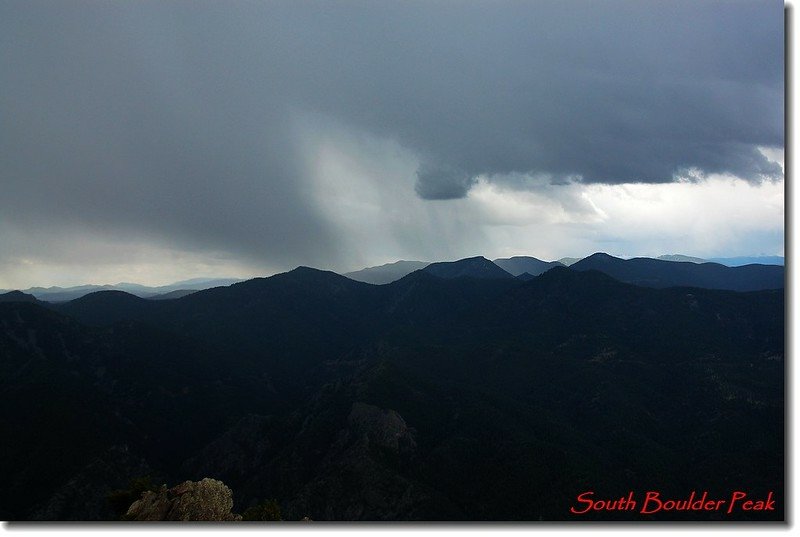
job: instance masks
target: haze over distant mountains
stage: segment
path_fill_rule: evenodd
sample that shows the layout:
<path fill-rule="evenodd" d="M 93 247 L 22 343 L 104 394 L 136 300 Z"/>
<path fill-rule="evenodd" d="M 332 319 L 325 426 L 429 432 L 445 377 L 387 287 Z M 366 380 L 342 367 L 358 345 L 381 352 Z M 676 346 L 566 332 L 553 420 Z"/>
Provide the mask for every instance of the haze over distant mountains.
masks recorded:
<path fill-rule="evenodd" d="M 51 302 L 64 302 L 76 299 L 91 293 L 99 291 L 123 291 L 142 298 L 161 299 L 176 298 L 200 290 L 221 286 L 226 286 L 243 280 L 240 279 L 225 278 L 194 278 L 173 283 L 168 285 L 152 287 L 133 283 L 123 283 L 103 285 L 84 285 L 68 287 L 33 287 L 22 291 L 33 296 L 40 300 Z M 0 290 L 0 294 L 8 291 Z"/>
<path fill-rule="evenodd" d="M 734 267 L 752 264 L 778 265 L 783 266 L 785 263 L 785 259 L 781 256 L 744 256 L 740 257 L 716 258 L 707 259 L 709 262 L 713 262 Z"/>
<path fill-rule="evenodd" d="M 703 263 L 709 262 L 710 261 L 701 258 L 689 256 L 678 254 L 674 254 L 670 255 L 662 255 L 657 257 L 656 259 L 665 261 L 680 262 Z"/>
<path fill-rule="evenodd" d="M 658 259 L 648 258 L 621 259 L 601 252 L 569 264 L 570 270 L 597 270 L 625 283 L 656 288 L 681 286 L 744 291 L 782 288 L 784 284 L 784 267 L 780 265 L 758 264 L 727 266 L 681 255 L 662 256 Z M 561 261 L 547 262 L 528 256 L 502 258 L 492 261 L 480 256 L 455 261 L 430 263 L 415 261 L 402 261 L 345 274 L 350 279 L 383 286 L 420 270 L 443 279 L 465 278 L 494 279 L 515 278 L 526 281 L 556 267 L 565 267 Z M 82 304 L 102 298 L 105 302 L 115 297 L 146 308 L 148 300 L 165 300 L 181 298 L 202 289 L 227 286 L 239 280 L 195 279 L 160 287 L 149 287 L 132 284 L 119 284 L 115 286 L 82 286 L 71 288 L 34 288 L 24 291 L 0 292 L 0 301 L 41 301 L 66 304 L 67 308 L 82 308 Z"/>
<path fill-rule="evenodd" d="M 134 283 L 124 283 L 100 285 L 83 285 L 68 287 L 32 287 L 21 291 L 43 301 L 52 302 L 67 302 L 97 291 L 124 291 L 141 298 L 154 299 L 173 299 L 188 295 L 198 290 L 230 285 L 244 280 L 232 278 L 195 278 L 161 286 L 147 286 Z M 431 264 L 431 262 L 402 260 L 342 274 L 353 280 L 380 285 L 393 282 L 417 270 L 423 269 Z M 513 256 L 515 257 L 494 259 L 491 263 L 513 276 L 525 279 L 538 275 L 556 266 L 572 266 L 582 258 L 565 257 L 555 261 L 546 261 L 530 256 Z M 779 256 L 760 256 L 705 259 L 677 254 L 654 257 L 661 261 L 701 263 L 716 263 L 730 267 L 737 267 L 751 264 L 774 265 L 784 266 L 784 258 Z M 9 289 L 0 289 L 0 294 L 9 293 Z M 476 276 L 474 269 L 470 276 Z"/>
<path fill-rule="evenodd" d="M 403 260 L 374 267 L 369 267 L 361 270 L 346 273 L 343 275 L 357 281 L 375 284 L 385 284 L 397 280 L 410 273 L 423 268 L 430 264 L 429 262 L 415 261 L 406 261 Z"/>
<path fill-rule="evenodd" d="M 718 263 L 724 265 L 733 267 L 751 264 L 778 265 L 784 266 L 784 257 L 778 256 L 747 256 L 720 258 L 712 258 L 706 259 L 676 254 L 670 255 L 660 255 L 656 259 L 668 261 L 702 263 Z"/>

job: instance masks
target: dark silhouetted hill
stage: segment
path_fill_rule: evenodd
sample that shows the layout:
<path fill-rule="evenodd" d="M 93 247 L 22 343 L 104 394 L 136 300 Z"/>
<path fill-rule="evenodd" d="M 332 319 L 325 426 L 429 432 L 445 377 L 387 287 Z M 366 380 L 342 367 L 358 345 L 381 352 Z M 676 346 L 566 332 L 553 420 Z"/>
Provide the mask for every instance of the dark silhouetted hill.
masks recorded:
<path fill-rule="evenodd" d="M 122 291 L 98 291 L 59 305 L 53 306 L 58 310 L 64 313 L 91 325 L 101 325 L 112 324 L 119 321 L 137 319 L 144 317 L 148 311 L 152 310 L 150 301 Z"/>
<path fill-rule="evenodd" d="M 742 291 L 749 291 L 771 289 L 779 289 L 784 287 L 784 268 L 779 266 L 757 265 L 750 265 L 739 267 L 728 267 L 713 263 L 700 264 L 668 261 L 646 258 L 637 258 L 625 260 L 602 253 L 596 253 L 570 266 L 570 269 L 578 271 L 598 270 L 626 283 L 657 288 L 681 286 Z"/>
<path fill-rule="evenodd" d="M 494 263 L 514 276 L 519 276 L 525 272 L 533 276 L 537 276 L 546 271 L 557 266 L 566 266 L 562 263 L 557 261 L 550 262 L 546 262 L 533 257 L 525 256 L 515 256 L 517 257 L 494 259 Z"/>
<path fill-rule="evenodd" d="M 439 262 L 430 264 L 422 270 L 430 274 L 440 278 L 449 279 L 459 278 L 496 279 L 511 278 L 512 275 L 484 257 L 479 256 L 451 262 Z"/>
<path fill-rule="evenodd" d="M 0 302 L 30 302 L 35 303 L 39 302 L 35 296 L 19 291 L 12 291 L 0 294 Z"/>

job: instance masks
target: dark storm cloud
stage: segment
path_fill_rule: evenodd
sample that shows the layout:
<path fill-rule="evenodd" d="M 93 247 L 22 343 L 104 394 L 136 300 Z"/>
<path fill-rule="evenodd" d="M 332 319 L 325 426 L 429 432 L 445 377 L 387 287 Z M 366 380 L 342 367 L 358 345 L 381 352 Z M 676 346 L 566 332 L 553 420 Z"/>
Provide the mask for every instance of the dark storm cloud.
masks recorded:
<path fill-rule="evenodd" d="M 415 183 L 415 190 L 421 198 L 433 200 L 455 199 L 464 197 L 475 182 L 475 178 L 465 171 L 441 165 L 431 165 L 422 162 L 416 173 L 417 179 Z"/>
<path fill-rule="evenodd" d="M 434 198 L 462 196 L 469 183 L 461 174 L 429 173 L 434 169 L 464 171 L 468 176 L 517 173 L 550 174 L 557 183 L 568 177 L 590 182 L 669 182 L 693 169 L 703 173 L 729 173 L 754 181 L 779 177 L 781 167 L 766 160 L 756 147 L 783 145 L 782 5 L 778 3 L 693 2 L 599 2 L 431 3 L 385 6 L 371 13 L 358 8 L 310 18 L 300 40 L 320 44 L 313 57 L 303 58 L 304 74 L 324 72 L 330 97 L 308 96 L 311 103 L 398 139 L 424 157 L 417 193 Z"/>
<path fill-rule="evenodd" d="M 756 147 L 783 145 L 783 5 L 777 2 L 692 2 L 46 2 L 4 2 L 0 8 L 0 122 L 0 218 L 22 225 L 62 228 L 73 224 L 139 232 L 148 236 L 179 239 L 189 248 L 211 247 L 285 264 L 337 257 L 336 243 L 311 199 L 295 117 L 304 112 L 326 116 L 379 137 L 395 140 L 419 157 L 416 192 L 427 200 L 463 197 L 479 175 L 508 178 L 520 174 L 545 175 L 558 182 L 667 182 L 687 173 L 729 173 L 754 181 L 779 177 L 780 167 L 766 160 Z"/>
<path fill-rule="evenodd" d="M 271 81 L 243 59 L 248 50 L 228 20 L 217 26 L 213 15 L 180 3 L 166 9 L 152 3 L 50 3 L 36 11 L 28 3 L 3 18 L 3 71 L 5 79 L 2 101 L 2 217 L 30 228 L 51 226 L 54 234 L 69 226 L 139 232 L 147 237 L 179 239 L 180 246 L 190 249 L 208 247 L 225 249 L 250 258 L 282 264 L 297 263 L 297 259 L 331 255 L 335 248 L 323 224 L 301 194 L 302 178 L 286 101 Z M 206 34 L 206 23 L 215 29 Z"/>

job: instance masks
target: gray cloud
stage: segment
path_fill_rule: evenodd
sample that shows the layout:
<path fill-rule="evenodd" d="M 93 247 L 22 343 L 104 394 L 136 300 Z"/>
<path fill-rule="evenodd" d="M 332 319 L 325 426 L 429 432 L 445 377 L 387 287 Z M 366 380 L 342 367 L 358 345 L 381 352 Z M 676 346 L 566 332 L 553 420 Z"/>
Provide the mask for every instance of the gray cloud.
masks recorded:
<path fill-rule="evenodd" d="M 0 8 L 0 123 L 0 210 L 5 223 L 59 230 L 82 226 L 173 240 L 190 249 L 221 248 L 246 258 L 288 266 L 317 259 L 336 264 L 340 256 L 336 240 L 308 194 L 309 183 L 294 118 L 299 113 L 322 114 L 380 138 L 394 140 L 420 159 L 415 190 L 424 199 L 463 198 L 479 176 L 504 178 L 527 175 L 548 176 L 553 184 L 575 181 L 612 183 L 672 181 L 691 169 L 701 174 L 729 173 L 754 181 L 778 178 L 781 168 L 763 157 L 757 146 L 783 146 L 783 6 L 779 3 L 709 1 L 662 2 L 142 2 L 3 2 Z"/>
<path fill-rule="evenodd" d="M 556 177 L 581 177 L 584 182 L 670 182 L 692 167 L 706 173 L 729 173 L 754 181 L 776 178 L 782 172 L 759 153 L 756 146 L 783 146 L 783 102 L 782 5 L 709 2 L 598 2 L 460 3 L 457 11 L 452 4 L 436 2 L 369 9 L 344 9 L 309 19 L 301 32 L 285 37 L 284 47 L 309 52 L 295 76 L 310 89 L 303 94 L 308 106 L 320 107 L 383 135 L 392 136 L 422 155 L 428 168 L 459 169 L 468 174 L 548 173 Z M 464 190 L 460 173 L 446 185 L 443 175 L 421 172 L 432 184 L 418 187 L 420 195 L 454 194 Z M 324 80 L 324 96 L 316 92 L 320 80 Z M 320 45 L 310 53 L 308 43 Z"/>
<path fill-rule="evenodd" d="M 415 191 L 422 199 L 437 200 L 442 200 L 463 198 L 476 181 L 476 178 L 465 171 L 442 165 L 431 165 L 424 163 L 418 167 L 416 174 L 417 178 L 415 185 Z"/>

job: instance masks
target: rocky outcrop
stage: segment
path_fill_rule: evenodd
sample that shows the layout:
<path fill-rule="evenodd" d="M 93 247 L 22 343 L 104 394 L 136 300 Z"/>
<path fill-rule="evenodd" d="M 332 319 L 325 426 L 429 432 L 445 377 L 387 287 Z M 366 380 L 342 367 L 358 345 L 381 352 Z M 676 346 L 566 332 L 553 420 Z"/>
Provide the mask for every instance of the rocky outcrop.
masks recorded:
<path fill-rule="evenodd" d="M 396 411 L 389 409 L 381 409 L 375 406 L 359 402 L 355 402 L 348 417 L 348 431 L 349 435 L 362 438 L 370 444 L 387 450 L 395 454 L 401 454 L 411 452 L 416 449 L 416 443 L 411 432 L 403 418 Z"/>
<path fill-rule="evenodd" d="M 230 513 L 233 506 L 232 492 L 225 484 L 217 480 L 206 478 L 198 482 L 186 481 L 169 489 L 163 487 L 157 492 L 145 492 L 140 500 L 135 501 L 130 507 L 125 515 L 125 519 L 139 521 L 232 521 L 241 520 L 241 515 Z"/>

